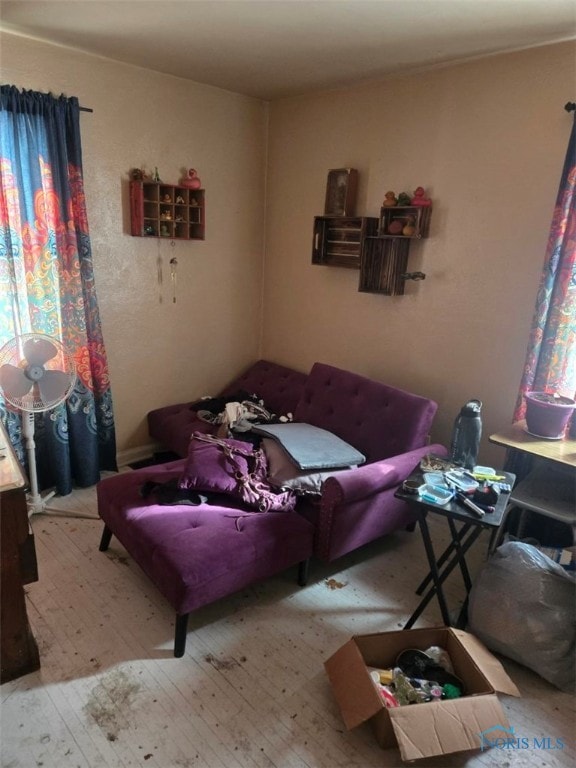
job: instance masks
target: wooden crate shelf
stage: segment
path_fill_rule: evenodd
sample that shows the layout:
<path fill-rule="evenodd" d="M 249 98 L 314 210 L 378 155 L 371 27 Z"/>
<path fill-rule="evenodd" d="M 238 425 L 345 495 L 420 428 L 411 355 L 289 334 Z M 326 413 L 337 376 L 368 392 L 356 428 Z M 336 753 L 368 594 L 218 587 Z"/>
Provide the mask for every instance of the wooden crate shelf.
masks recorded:
<path fill-rule="evenodd" d="M 382 207 L 380 215 L 378 236 L 387 238 L 391 237 L 409 239 L 419 239 L 427 237 L 428 233 L 431 210 L 431 206 L 396 206 L 392 207 Z M 411 222 L 414 229 L 413 234 L 406 235 L 402 233 L 402 229 L 399 231 L 391 231 L 389 227 L 403 227 Z"/>
<path fill-rule="evenodd" d="M 362 245 L 365 237 L 376 234 L 378 229 L 378 219 L 374 217 L 339 217 L 323 216 L 314 218 L 314 233 L 312 257 L 312 264 L 359 269 Z"/>
<path fill-rule="evenodd" d="M 360 271 L 358 291 L 369 293 L 376 293 L 389 296 L 404 295 L 406 279 L 422 279 L 426 276 L 421 272 L 408 275 L 408 261 L 411 244 L 428 236 L 431 213 L 431 206 L 382 206 L 379 217 L 359 217 L 317 216 L 314 220 L 314 237 L 312 255 L 312 264 L 356 269 Z M 413 228 L 409 234 L 402 231 L 409 222 Z"/>
<path fill-rule="evenodd" d="M 404 295 L 405 279 L 401 276 L 406 273 L 410 244 L 407 238 L 397 238 L 367 237 L 364 242 L 361 257 L 359 292 L 377 293 L 390 296 Z"/>

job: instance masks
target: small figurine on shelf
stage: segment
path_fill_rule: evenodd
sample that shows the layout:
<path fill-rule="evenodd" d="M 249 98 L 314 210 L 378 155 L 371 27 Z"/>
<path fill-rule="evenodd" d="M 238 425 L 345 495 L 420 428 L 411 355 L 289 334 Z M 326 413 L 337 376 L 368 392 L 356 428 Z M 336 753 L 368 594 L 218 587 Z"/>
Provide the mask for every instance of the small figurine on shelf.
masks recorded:
<path fill-rule="evenodd" d="M 163 198 L 163 202 L 167 203 L 171 203 L 171 198 L 169 194 L 165 194 Z"/>
<path fill-rule="evenodd" d="M 154 173 L 152 177 L 152 181 L 154 182 L 161 183 L 161 179 L 160 179 L 157 167 L 155 167 Z"/>
<path fill-rule="evenodd" d="M 431 200 L 425 196 L 425 191 L 423 187 L 419 186 L 414 192 L 414 195 L 411 201 L 411 205 L 416 206 L 431 206 Z"/>
<path fill-rule="evenodd" d="M 197 175 L 197 171 L 191 167 L 187 172 L 186 177 L 179 184 L 190 189 L 201 189 L 201 180 Z"/>
<path fill-rule="evenodd" d="M 390 222 L 387 230 L 388 234 L 393 235 L 401 235 L 404 227 L 404 222 L 400 219 L 395 219 Z"/>
<path fill-rule="evenodd" d="M 184 204 L 184 199 L 182 196 L 178 195 L 176 198 L 176 204 Z"/>
<path fill-rule="evenodd" d="M 392 207 L 397 205 L 398 201 L 393 191 L 389 191 L 385 193 L 385 197 L 382 205 L 385 207 Z"/>
<path fill-rule="evenodd" d="M 160 232 L 161 236 L 165 237 L 170 235 L 169 229 L 167 225 L 162 224 L 160 228 Z"/>
<path fill-rule="evenodd" d="M 406 218 L 406 222 L 402 230 L 402 234 L 407 237 L 415 236 L 414 235 L 416 231 L 415 220 L 414 216 L 410 216 Z"/>
<path fill-rule="evenodd" d="M 404 192 L 400 192 L 398 196 L 398 206 L 410 206 L 411 204 L 411 197 L 408 193 Z"/>
<path fill-rule="evenodd" d="M 136 181 L 140 181 L 144 179 L 144 173 L 142 169 L 138 168 L 133 168 L 130 172 L 130 176 L 132 180 Z"/>

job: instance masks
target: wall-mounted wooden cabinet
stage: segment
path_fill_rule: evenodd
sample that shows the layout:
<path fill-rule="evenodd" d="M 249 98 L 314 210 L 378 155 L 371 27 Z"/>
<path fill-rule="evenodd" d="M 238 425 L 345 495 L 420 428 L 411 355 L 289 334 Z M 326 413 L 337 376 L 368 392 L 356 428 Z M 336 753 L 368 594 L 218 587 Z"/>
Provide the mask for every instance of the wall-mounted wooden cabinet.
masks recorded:
<path fill-rule="evenodd" d="M 360 265 L 362 245 L 366 237 L 377 234 L 379 222 L 377 217 L 346 217 L 320 216 L 314 218 L 314 230 L 312 260 L 312 264 L 360 269 Z"/>
<path fill-rule="evenodd" d="M 181 186 L 147 181 L 130 181 L 131 235 L 142 237 L 163 237 L 176 240 L 205 240 L 205 195 L 203 189 L 193 189 Z"/>

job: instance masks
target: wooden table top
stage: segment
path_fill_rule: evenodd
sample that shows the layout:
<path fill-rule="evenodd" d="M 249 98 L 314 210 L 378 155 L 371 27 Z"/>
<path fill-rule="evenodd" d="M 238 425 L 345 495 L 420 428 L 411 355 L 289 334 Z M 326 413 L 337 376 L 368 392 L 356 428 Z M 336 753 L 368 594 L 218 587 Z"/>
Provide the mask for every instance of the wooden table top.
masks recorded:
<path fill-rule="evenodd" d="M 544 439 L 530 435 L 526 430 L 526 424 L 524 420 L 513 424 L 489 437 L 490 442 L 510 448 L 515 449 L 566 465 L 576 468 L 576 439 L 567 437 L 561 440 Z"/>

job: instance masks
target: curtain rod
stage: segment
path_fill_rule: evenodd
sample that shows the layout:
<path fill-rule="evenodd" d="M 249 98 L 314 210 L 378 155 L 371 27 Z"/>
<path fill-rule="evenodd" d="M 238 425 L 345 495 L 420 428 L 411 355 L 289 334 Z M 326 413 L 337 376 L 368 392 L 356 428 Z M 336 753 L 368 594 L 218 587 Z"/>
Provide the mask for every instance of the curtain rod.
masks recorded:
<path fill-rule="evenodd" d="M 576 102 L 567 102 L 564 107 L 567 112 L 571 112 L 576 111 Z M 85 112 L 93 113 L 93 109 L 80 106 L 78 110 Z"/>

